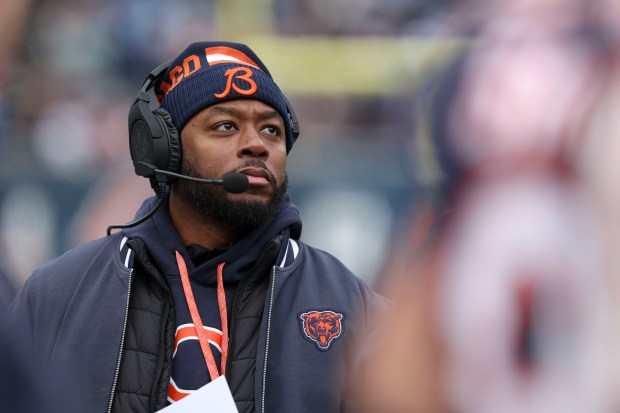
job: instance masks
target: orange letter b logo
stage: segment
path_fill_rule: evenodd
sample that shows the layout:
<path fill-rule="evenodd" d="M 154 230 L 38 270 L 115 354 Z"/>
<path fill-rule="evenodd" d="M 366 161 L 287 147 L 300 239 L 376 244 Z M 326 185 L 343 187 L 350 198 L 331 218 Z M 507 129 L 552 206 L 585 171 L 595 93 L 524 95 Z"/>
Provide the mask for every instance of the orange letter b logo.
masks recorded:
<path fill-rule="evenodd" d="M 217 98 L 222 98 L 227 96 L 230 92 L 231 88 L 241 95 L 251 95 L 255 93 L 257 89 L 257 85 L 252 79 L 253 73 L 251 69 L 244 67 L 240 67 L 236 68 L 232 68 L 226 71 L 224 75 L 227 77 L 227 81 L 225 90 L 221 93 L 213 95 Z M 234 78 L 240 79 L 248 83 L 250 89 L 242 89 L 232 82 Z M 243 72 L 243 74 L 239 74 L 239 72 Z"/>

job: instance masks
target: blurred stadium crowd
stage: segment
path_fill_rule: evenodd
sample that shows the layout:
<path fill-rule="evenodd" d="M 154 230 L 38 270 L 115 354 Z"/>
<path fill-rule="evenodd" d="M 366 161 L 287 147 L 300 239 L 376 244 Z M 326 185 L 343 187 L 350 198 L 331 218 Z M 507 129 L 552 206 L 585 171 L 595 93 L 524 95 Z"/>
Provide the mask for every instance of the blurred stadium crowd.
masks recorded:
<path fill-rule="evenodd" d="M 614 179 L 620 175 L 620 2 L 616 0 L 470 0 L 466 1 L 360 0 L 184 1 L 142 0 L 98 2 L 86 0 L 21 1 L 7 7 L 0 73 L 0 169 L 0 232 L 2 249 L 19 283 L 35 266 L 79 242 L 101 236 L 110 223 L 124 221 L 151 189 L 131 171 L 127 147 L 126 115 L 129 103 L 145 74 L 195 39 L 219 38 L 256 44 L 301 118 L 302 136 L 289 159 L 292 199 L 301 208 L 306 241 L 330 251 L 396 303 L 396 311 L 361 353 L 369 356 L 352 388 L 360 404 L 358 412 L 506 413 L 517 412 L 616 412 L 620 407 L 620 370 L 617 296 L 620 292 L 620 190 Z"/>

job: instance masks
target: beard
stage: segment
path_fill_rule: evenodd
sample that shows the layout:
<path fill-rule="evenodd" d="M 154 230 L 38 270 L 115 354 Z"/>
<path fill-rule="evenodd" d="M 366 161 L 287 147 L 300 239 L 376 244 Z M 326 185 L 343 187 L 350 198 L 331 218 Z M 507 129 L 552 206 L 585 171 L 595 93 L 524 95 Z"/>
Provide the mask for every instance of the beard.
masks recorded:
<path fill-rule="evenodd" d="M 223 223 L 238 227 L 256 227 L 275 217 L 283 203 L 288 189 L 288 176 L 285 172 L 284 181 L 279 185 L 275 176 L 269 171 L 264 163 L 259 160 L 253 159 L 246 162 L 234 170 L 228 171 L 224 175 L 230 174 L 247 167 L 257 167 L 265 169 L 269 175 L 269 181 L 272 188 L 272 196 L 268 202 L 241 200 L 231 200 L 227 192 L 219 186 L 197 183 L 185 180 L 180 181 L 185 194 L 202 213 Z M 187 162 L 183 162 L 181 174 L 204 179 L 212 179 L 200 175 L 196 168 Z"/>

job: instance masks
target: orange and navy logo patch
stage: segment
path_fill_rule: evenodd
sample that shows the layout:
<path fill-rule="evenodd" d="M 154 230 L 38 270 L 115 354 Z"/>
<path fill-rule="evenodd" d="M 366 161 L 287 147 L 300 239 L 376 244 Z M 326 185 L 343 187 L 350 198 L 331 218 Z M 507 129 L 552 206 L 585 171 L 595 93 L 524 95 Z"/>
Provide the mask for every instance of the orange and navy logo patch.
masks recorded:
<path fill-rule="evenodd" d="M 173 363 L 179 349 L 183 350 L 182 343 L 194 340 L 198 341 L 198 337 L 194 323 L 189 323 L 178 326 L 175 335 L 175 339 L 173 347 Z M 175 403 L 188 396 L 196 390 L 192 389 L 185 389 L 181 387 L 174 381 L 173 377 L 171 377 L 168 386 L 168 395 L 167 400 L 171 403 Z M 209 343 L 221 354 L 221 350 L 222 334 L 221 330 L 211 327 L 203 326 Z"/>
<path fill-rule="evenodd" d="M 255 82 L 252 78 L 253 73 L 251 69 L 246 67 L 239 67 L 233 68 L 227 70 L 224 75 L 227 79 L 225 91 L 213 95 L 217 98 L 225 98 L 233 88 L 238 94 L 248 96 L 254 94 L 257 90 L 257 86 Z M 245 89 L 232 82 L 234 78 L 243 80 L 249 88 Z"/>
<path fill-rule="evenodd" d="M 300 314 L 299 317 L 302 334 L 306 339 L 316 345 L 317 349 L 321 351 L 328 351 L 331 347 L 334 341 L 339 338 L 344 334 L 344 315 L 330 310 L 324 311 L 308 311 Z"/>
<path fill-rule="evenodd" d="M 194 54 L 186 57 L 181 64 L 171 68 L 167 79 L 162 79 L 158 90 L 156 94 L 159 102 L 184 79 L 189 77 L 200 70 L 204 65 L 213 66 L 218 64 L 231 63 L 252 67 L 257 70 L 262 71 L 258 64 L 244 53 L 231 47 L 223 46 L 205 48 L 204 55 L 198 55 Z M 232 69 L 226 72 L 227 82 L 226 89 L 220 95 L 224 98 L 230 91 L 231 87 L 240 94 L 245 95 L 252 95 L 256 90 L 256 83 L 251 79 L 253 72 L 248 68 L 240 68 Z M 247 89 L 236 86 L 232 82 L 233 78 L 237 78 L 245 81 L 248 85 Z M 239 71 L 243 72 L 238 76 Z"/>

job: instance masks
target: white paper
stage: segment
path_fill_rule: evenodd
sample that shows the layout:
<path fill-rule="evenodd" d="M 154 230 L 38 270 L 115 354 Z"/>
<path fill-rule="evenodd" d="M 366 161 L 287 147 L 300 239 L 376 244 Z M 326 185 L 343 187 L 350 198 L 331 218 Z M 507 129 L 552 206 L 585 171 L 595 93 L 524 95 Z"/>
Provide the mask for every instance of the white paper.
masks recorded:
<path fill-rule="evenodd" d="M 225 376 L 221 376 L 175 403 L 159 411 L 163 413 L 202 413 L 206 412 L 229 413 L 238 413 L 237 409 L 227 382 Z"/>

